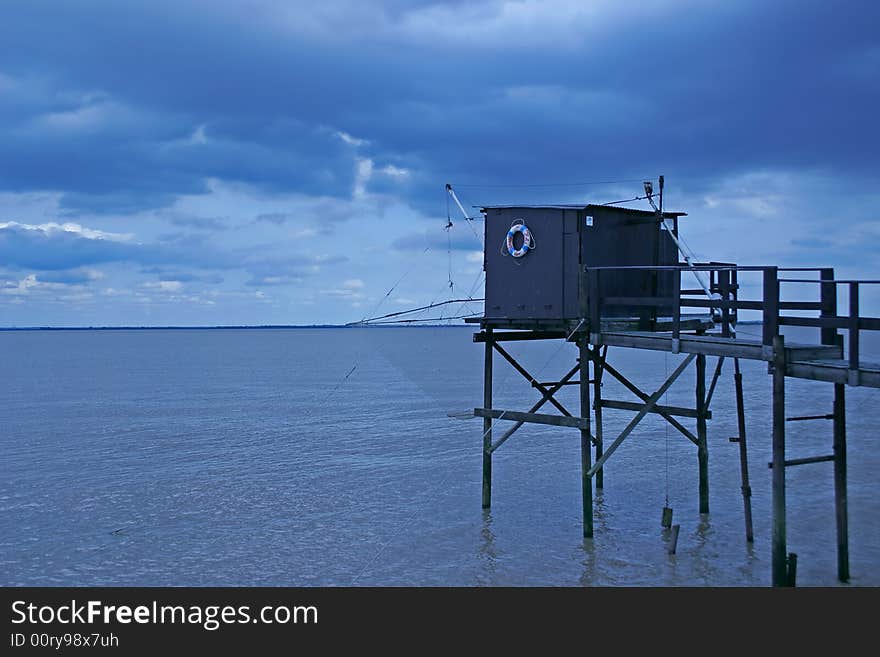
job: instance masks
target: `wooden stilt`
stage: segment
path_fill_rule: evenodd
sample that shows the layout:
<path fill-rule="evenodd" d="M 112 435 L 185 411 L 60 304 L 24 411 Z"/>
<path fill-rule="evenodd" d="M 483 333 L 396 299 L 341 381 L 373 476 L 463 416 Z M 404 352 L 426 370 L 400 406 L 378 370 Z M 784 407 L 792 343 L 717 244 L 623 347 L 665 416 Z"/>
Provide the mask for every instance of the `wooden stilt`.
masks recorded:
<path fill-rule="evenodd" d="M 838 577 L 841 582 L 849 581 L 848 523 L 847 512 L 847 483 L 845 397 L 845 384 L 834 384 L 834 468 L 838 563 Z"/>
<path fill-rule="evenodd" d="M 602 399 L 601 390 L 604 359 L 600 354 L 600 348 L 597 344 L 594 348 L 593 366 L 594 396 L 593 400 L 595 421 L 595 456 L 597 461 L 602 457 L 603 451 L 603 436 Z M 595 475 L 595 485 L 597 490 L 604 488 L 604 468 L 600 468 Z"/>
<path fill-rule="evenodd" d="M 772 423 L 773 428 L 772 443 L 773 464 L 772 477 L 772 499 L 773 519 L 772 542 L 772 586 L 783 587 L 788 584 L 786 541 L 785 463 L 785 361 L 784 340 L 782 336 L 774 336 L 773 341 L 773 378 Z"/>
<path fill-rule="evenodd" d="M 586 335 L 578 340 L 579 350 L 580 378 L 580 417 L 586 419 L 586 427 L 581 429 L 582 492 L 583 500 L 583 536 L 589 538 L 593 537 L 593 506 L 592 483 L 590 474 L 591 460 L 591 434 L 589 426 L 590 410 L 590 391 L 589 374 L 590 348 Z"/>
<path fill-rule="evenodd" d="M 482 496 L 482 508 L 486 509 L 491 507 L 492 454 L 492 417 L 484 417 L 483 422 Z M 491 328 L 486 328 L 484 371 L 484 395 L 483 406 L 487 409 L 492 409 L 493 367 L 493 332 Z"/>
<path fill-rule="evenodd" d="M 743 498 L 746 539 L 748 543 L 754 541 L 751 501 L 751 492 L 749 476 L 746 429 L 744 404 L 743 381 L 738 358 L 734 360 L 734 374 L 738 425 L 738 438 L 741 472 L 741 489 Z"/>
<path fill-rule="evenodd" d="M 709 513 L 709 486 L 706 408 L 705 404 L 706 394 L 706 355 L 698 354 L 696 360 L 696 399 L 697 421 L 698 454 L 699 474 L 699 510 L 700 514 Z"/>

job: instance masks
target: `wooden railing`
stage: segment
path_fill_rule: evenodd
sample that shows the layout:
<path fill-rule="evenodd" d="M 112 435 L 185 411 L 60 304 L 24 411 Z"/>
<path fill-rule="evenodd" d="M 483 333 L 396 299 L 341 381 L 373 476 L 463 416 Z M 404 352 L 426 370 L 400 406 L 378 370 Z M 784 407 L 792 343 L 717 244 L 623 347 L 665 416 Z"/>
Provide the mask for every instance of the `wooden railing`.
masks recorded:
<path fill-rule="evenodd" d="M 860 332 L 864 330 L 880 330 L 880 318 L 861 316 L 859 308 L 860 286 L 880 284 L 880 280 L 836 280 L 833 268 L 783 268 L 772 266 L 739 266 L 732 264 L 711 262 L 688 266 L 586 267 L 583 273 L 582 287 L 587 291 L 585 313 L 593 332 L 597 332 L 603 315 L 607 316 L 607 309 L 621 306 L 645 308 L 648 312 L 646 320 L 654 326 L 660 309 L 671 310 L 672 339 L 680 339 L 682 308 L 703 308 L 711 313 L 716 324 L 720 325 L 722 337 L 734 335 L 739 310 L 760 311 L 762 320 L 762 345 L 771 348 L 781 326 L 797 326 L 819 328 L 821 345 L 841 344 L 842 337 L 838 335 L 838 329 L 846 329 L 848 333 L 848 356 L 850 369 L 858 369 L 860 353 Z M 602 296 L 602 279 L 624 271 L 647 271 L 659 276 L 668 271 L 672 277 L 672 292 L 646 297 L 620 297 Z M 782 301 L 779 287 L 784 283 L 819 285 L 819 301 Z M 741 299 L 741 274 L 761 274 L 761 297 L 757 299 Z M 707 276 L 709 291 L 713 298 L 708 298 L 702 288 L 682 288 L 682 275 L 700 271 Z M 837 315 L 839 286 L 847 286 L 849 294 L 849 314 Z M 780 272 L 817 272 L 818 278 L 780 278 Z M 817 312 L 818 316 L 811 317 L 783 314 L 784 311 Z"/>

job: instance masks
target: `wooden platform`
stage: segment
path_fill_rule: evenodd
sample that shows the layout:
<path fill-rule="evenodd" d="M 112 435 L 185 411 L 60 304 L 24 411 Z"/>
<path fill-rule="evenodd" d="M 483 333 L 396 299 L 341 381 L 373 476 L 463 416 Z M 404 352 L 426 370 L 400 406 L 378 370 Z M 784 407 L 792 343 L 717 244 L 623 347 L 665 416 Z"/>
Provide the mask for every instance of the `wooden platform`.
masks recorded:
<path fill-rule="evenodd" d="M 577 330 L 580 320 L 574 319 L 530 319 L 473 317 L 464 319 L 465 323 L 479 324 L 481 328 L 526 330 L 530 331 L 555 332 L 563 333 L 562 337 L 573 331 Z M 624 317 L 620 318 L 602 318 L 601 325 L 602 331 L 638 331 L 646 320 Z M 714 325 L 711 315 L 704 314 L 698 315 L 682 315 L 680 321 L 680 330 L 687 331 L 702 331 L 711 329 Z M 655 331 L 672 331 L 672 318 L 658 318 L 654 321 L 651 333 Z"/>

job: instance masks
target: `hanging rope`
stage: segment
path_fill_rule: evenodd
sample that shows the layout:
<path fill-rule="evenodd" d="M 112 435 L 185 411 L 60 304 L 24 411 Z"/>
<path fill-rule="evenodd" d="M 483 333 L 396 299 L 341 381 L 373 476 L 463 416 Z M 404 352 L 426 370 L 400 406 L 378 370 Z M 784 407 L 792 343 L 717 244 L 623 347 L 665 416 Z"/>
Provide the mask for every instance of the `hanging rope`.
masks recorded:
<path fill-rule="evenodd" d="M 431 308 L 435 308 L 451 304 L 472 301 L 483 301 L 483 298 L 475 299 L 469 299 L 452 299 L 440 302 L 430 304 L 417 308 L 394 312 L 379 316 L 369 318 L 365 318 L 359 321 L 346 324 L 345 326 L 351 326 L 366 325 L 391 318 L 418 312 L 422 312 Z"/>

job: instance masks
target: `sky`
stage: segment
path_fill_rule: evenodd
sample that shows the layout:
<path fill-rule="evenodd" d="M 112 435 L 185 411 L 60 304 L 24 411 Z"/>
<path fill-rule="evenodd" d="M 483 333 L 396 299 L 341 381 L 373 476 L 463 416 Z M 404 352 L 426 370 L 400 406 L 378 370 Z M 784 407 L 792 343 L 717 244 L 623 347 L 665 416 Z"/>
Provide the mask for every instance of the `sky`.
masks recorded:
<path fill-rule="evenodd" d="M 873 2 L 752 1 L 427 1 L 133 0 L 1 1 L 0 15 L 0 326 L 319 324 L 347 322 L 460 296 L 482 296 L 480 224 L 466 222 L 449 202 L 443 186 L 450 182 L 467 207 L 496 203 L 599 203 L 638 196 L 643 179 L 666 175 L 665 208 L 686 211 L 681 233 L 700 258 L 754 265 L 833 266 L 841 277 L 880 278 L 880 29 L 880 5 Z M 863 307 L 880 314 L 876 292 L 863 298 Z"/>

